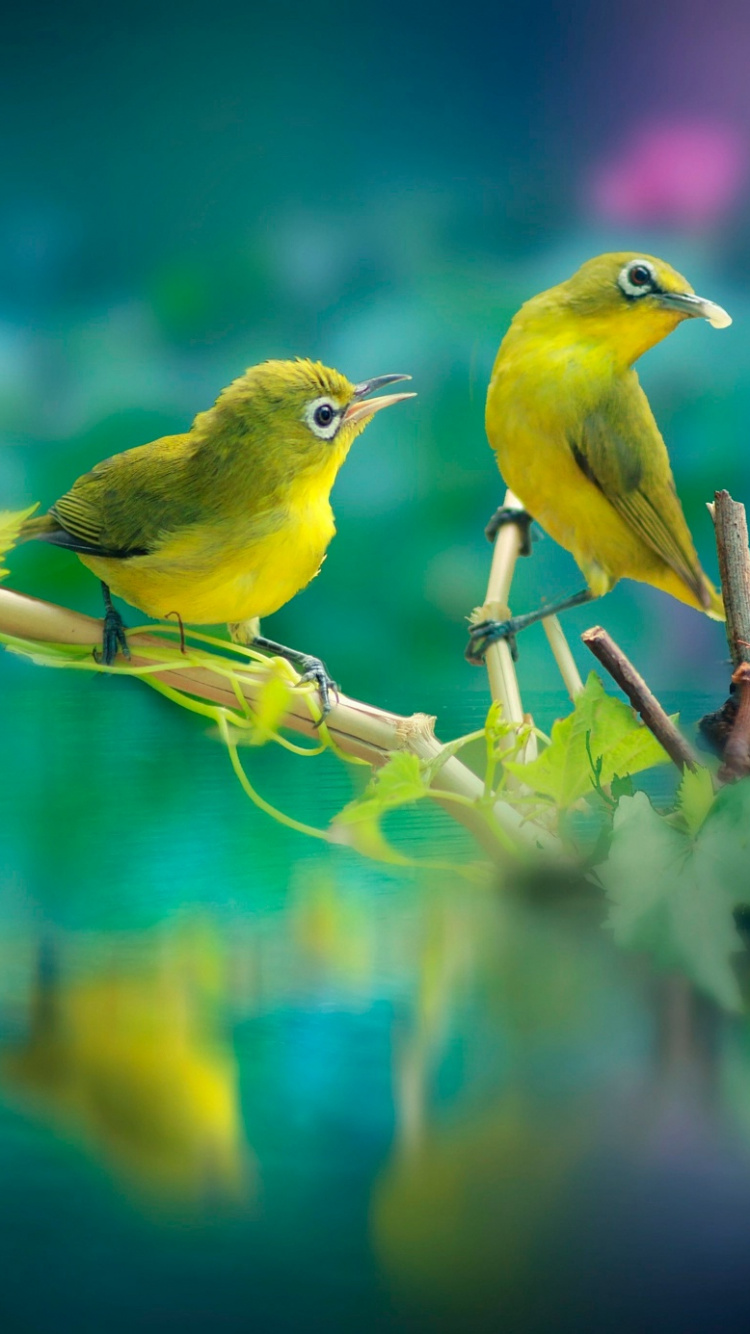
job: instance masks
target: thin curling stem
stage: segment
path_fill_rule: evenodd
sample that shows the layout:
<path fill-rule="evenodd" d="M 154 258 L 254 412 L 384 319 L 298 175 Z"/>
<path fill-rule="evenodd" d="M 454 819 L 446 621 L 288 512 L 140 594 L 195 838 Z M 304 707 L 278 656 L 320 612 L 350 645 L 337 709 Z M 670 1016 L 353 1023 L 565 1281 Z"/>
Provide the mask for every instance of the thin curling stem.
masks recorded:
<path fill-rule="evenodd" d="M 582 640 L 628 697 L 633 707 L 681 772 L 687 767 L 692 770 L 698 766 L 698 761 L 692 749 L 674 725 L 633 665 L 619 647 L 602 627 L 596 626 L 583 633 Z"/>

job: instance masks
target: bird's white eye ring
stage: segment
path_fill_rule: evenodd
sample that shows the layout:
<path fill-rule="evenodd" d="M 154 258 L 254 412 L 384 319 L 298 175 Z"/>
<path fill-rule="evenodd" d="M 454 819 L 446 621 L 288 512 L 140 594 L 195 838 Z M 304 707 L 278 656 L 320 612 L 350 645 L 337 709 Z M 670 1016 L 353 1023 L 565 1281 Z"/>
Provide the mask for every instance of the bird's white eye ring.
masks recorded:
<path fill-rule="evenodd" d="M 331 440 L 340 426 L 341 408 L 332 398 L 322 397 L 314 400 L 307 405 L 304 416 L 306 423 L 312 432 L 321 439 Z"/>
<path fill-rule="evenodd" d="M 646 295 L 656 290 L 656 280 L 652 266 L 644 260 L 638 260 L 625 266 L 618 277 L 618 285 L 625 295 L 629 297 L 638 297 Z"/>

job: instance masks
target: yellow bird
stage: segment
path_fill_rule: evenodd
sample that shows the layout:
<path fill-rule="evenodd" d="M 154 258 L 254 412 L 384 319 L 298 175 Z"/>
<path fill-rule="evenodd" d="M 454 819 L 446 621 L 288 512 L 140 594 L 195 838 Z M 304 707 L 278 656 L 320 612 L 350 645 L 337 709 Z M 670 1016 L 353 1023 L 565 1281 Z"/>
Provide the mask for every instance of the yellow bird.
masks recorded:
<path fill-rule="evenodd" d="M 636 253 L 611 253 L 589 260 L 567 281 L 531 299 L 516 314 L 497 354 L 487 395 L 486 430 L 504 480 L 526 511 L 497 511 L 487 530 L 491 539 L 502 522 L 534 519 L 573 556 L 586 578 L 587 589 L 561 602 L 504 622 L 484 621 L 471 627 L 467 658 L 480 662 L 489 644 L 555 612 L 607 593 L 621 577 L 643 581 L 716 618 L 724 619 L 722 600 L 701 569 L 676 491 L 666 448 L 633 366 L 636 359 L 675 329 L 683 319 L 700 316 L 719 329 L 732 323 L 728 314 L 714 303 L 697 296 L 687 281 L 664 261 Z"/>
<path fill-rule="evenodd" d="M 203 624 L 229 623 L 232 630 L 278 610 L 316 576 L 336 528 L 328 496 L 354 439 L 378 410 L 414 395 L 402 392 L 373 399 L 367 396 L 388 384 L 410 379 L 407 375 L 385 375 L 354 385 L 338 372 L 310 360 L 269 361 L 253 367 L 222 391 L 213 407 L 197 416 L 187 433 L 168 436 L 104 460 L 75 482 L 44 516 L 26 521 L 20 539 L 40 539 L 72 550 L 101 579 L 106 609 L 101 660 L 111 664 L 120 648 L 129 657 L 123 621 L 112 604 L 110 590 L 151 617 L 177 615 L 182 623 Z M 319 686 L 324 709 L 328 710 L 331 682 L 321 661 L 258 636 L 253 625 L 246 638 L 259 647 L 286 657 Z"/>

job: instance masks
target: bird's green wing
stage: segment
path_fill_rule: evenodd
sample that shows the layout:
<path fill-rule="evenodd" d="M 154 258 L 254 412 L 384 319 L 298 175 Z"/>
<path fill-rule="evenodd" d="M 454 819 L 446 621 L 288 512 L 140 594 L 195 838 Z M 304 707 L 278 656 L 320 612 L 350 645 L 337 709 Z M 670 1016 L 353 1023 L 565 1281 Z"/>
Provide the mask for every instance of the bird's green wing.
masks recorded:
<path fill-rule="evenodd" d="M 584 420 L 580 428 L 569 435 L 569 442 L 579 468 L 599 489 L 625 521 L 684 581 L 703 605 L 709 605 L 709 593 L 676 491 L 666 448 L 646 397 L 634 371 L 630 371 L 601 403 Z"/>
<path fill-rule="evenodd" d="M 195 495 L 189 485 L 181 485 L 191 456 L 189 436 L 182 435 L 164 438 L 106 459 L 76 481 L 71 489 L 50 507 L 49 516 L 54 525 L 39 535 L 42 539 L 81 553 L 125 559 L 152 552 L 169 533 L 194 521 L 197 515 Z"/>

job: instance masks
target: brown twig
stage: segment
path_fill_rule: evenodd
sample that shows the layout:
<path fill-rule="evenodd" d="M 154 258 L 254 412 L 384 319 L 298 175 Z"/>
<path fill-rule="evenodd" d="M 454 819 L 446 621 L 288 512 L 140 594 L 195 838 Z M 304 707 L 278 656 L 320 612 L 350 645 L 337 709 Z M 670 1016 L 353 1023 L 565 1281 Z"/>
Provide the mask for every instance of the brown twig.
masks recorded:
<path fill-rule="evenodd" d="M 750 664 L 742 661 L 733 674 L 732 681 L 739 694 L 739 702 L 733 727 L 724 748 L 722 765 L 717 776 L 721 782 L 730 782 L 750 774 Z"/>
<path fill-rule="evenodd" d="M 748 548 L 748 530 L 744 504 L 734 501 L 726 490 L 716 491 L 713 505 L 709 507 L 713 515 L 722 590 L 726 614 L 726 633 L 733 664 L 735 668 L 742 662 L 750 662 L 750 552 Z"/>
<path fill-rule="evenodd" d="M 645 724 L 657 739 L 681 772 L 686 767 L 694 770 L 698 764 L 697 757 L 665 712 L 640 675 L 626 656 L 603 628 L 596 626 L 583 633 L 581 639 L 625 693 Z"/>
<path fill-rule="evenodd" d="M 720 782 L 731 782 L 750 773 L 750 646 L 750 556 L 745 505 L 734 501 L 726 489 L 715 493 L 714 503 L 709 506 L 714 522 L 723 598 L 725 607 L 727 640 L 734 669 L 732 680 L 735 691 L 728 699 L 721 710 L 702 719 L 699 725 L 703 733 L 723 756 L 723 763 L 718 774 Z"/>

